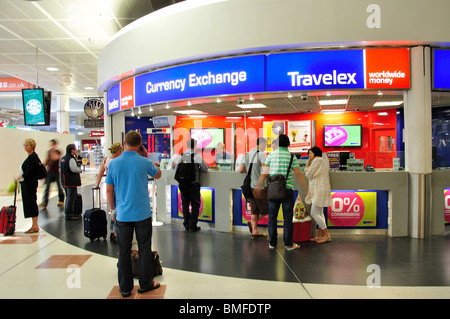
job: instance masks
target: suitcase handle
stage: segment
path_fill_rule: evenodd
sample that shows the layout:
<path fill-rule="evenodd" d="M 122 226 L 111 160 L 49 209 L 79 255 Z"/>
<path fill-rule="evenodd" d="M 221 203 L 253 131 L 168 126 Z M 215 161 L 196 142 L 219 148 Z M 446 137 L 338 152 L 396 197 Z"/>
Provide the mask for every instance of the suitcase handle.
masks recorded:
<path fill-rule="evenodd" d="M 95 187 L 93 188 L 92 189 L 92 198 L 93 208 L 99 208 L 100 210 L 101 206 L 100 191 L 100 187 Z M 97 191 L 98 207 L 96 207 L 95 194 Z"/>

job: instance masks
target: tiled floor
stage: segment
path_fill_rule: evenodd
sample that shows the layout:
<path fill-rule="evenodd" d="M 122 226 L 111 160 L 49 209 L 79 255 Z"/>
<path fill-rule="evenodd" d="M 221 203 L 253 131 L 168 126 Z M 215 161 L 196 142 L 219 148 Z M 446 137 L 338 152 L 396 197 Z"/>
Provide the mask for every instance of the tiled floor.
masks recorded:
<path fill-rule="evenodd" d="M 185 233 L 180 223 L 172 223 L 153 228 L 153 249 L 159 252 L 164 271 L 163 275 L 155 278 L 162 284 L 159 289 L 143 294 L 137 294 L 138 282 L 131 298 L 172 299 L 272 299 L 370 298 L 450 298 L 450 241 L 448 236 L 437 236 L 427 240 L 416 240 L 408 238 L 389 238 L 384 235 L 371 234 L 361 235 L 333 232 L 333 243 L 322 245 L 304 242 L 299 250 L 287 252 L 281 244 L 274 250 L 269 250 L 267 239 L 252 240 L 247 232 L 224 233 L 216 232 L 205 225 L 199 233 Z M 105 240 L 92 242 L 83 235 L 82 221 L 64 221 L 63 210 L 57 207 L 54 189 L 48 208 L 40 213 L 41 232 L 29 235 L 23 233 L 30 227 L 31 221 L 23 218 L 21 202 L 18 202 L 18 217 L 16 234 L 12 237 L 0 236 L 0 299 L 109 299 L 122 298 L 118 292 L 117 273 L 117 245 Z M 83 176 L 84 210 L 90 206 L 91 189 L 96 173 L 87 171 Z M 10 205 L 12 196 L 0 196 L 0 206 Z M 38 191 L 38 199 L 43 190 L 41 186 Z"/>

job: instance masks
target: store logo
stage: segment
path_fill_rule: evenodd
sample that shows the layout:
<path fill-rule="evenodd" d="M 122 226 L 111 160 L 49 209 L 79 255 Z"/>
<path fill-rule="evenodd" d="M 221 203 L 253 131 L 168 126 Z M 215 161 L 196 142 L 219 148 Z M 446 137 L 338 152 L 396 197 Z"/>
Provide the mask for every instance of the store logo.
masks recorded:
<path fill-rule="evenodd" d="M 42 110 L 42 105 L 40 101 L 36 99 L 30 99 L 26 104 L 26 109 L 29 114 L 34 115 L 39 115 Z"/>
<path fill-rule="evenodd" d="M 291 77 L 291 85 L 300 87 L 301 86 L 307 86 L 331 85 L 345 85 L 352 84 L 357 85 L 355 78 L 357 73 L 339 73 L 335 70 L 333 70 L 332 73 L 321 74 L 315 75 L 317 74 L 299 74 L 299 72 L 290 72 L 286 73 Z"/>

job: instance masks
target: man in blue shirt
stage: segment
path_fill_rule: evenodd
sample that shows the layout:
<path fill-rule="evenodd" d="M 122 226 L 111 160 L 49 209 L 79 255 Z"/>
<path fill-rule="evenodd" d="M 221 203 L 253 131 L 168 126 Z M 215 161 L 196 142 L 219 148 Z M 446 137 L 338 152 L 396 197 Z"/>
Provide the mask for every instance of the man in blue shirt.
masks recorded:
<path fill-rule="evenodd" d="M 123 297 L 129 297 L 134 286 L 131 265 L 131 249 L 133 238 L 133 233 L 135 230 L 139 253 L 139 294 L 158 288 L 160 284 L 153 280 L 152 267 L 151 239 L 152 233 L 152 215 L 149 198 L 148 187 L 148 174 L 155 179 L 161 178 L 161 171 L 146 158 L 139 155 L 142 147 L 142 137 L 138 132 L 129 131 L 125 139 L 125 150 L 120 157 L 110 161 L 106 182 L 108 204 L 111 210 L 116 210 L 116 219 L 118 230 L 119 258 L 118 263 L 118 278 L 120 291 Z M 114 191 L 116 198 L 114 202 Z"/>

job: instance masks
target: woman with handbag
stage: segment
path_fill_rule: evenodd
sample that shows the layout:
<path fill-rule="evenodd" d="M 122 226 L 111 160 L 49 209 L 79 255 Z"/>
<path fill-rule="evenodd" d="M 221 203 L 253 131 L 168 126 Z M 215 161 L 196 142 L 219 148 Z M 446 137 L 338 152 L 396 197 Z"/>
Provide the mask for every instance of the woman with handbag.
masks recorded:
<path fill-rule="evenodd" d="M 284 134 L 280 134 L 278 140 L 278 148 L 270 153 L 266 160 L 264 173 L 261 175 L 254 192 L 257 197 L 262 191 L 262 186 L 265 179 L 268 178 L 267 195 L 269 210 L 269 221 L 268 225 L 269 239 L 269 248 L 274 249 L 277 244 L 277 217 L 280 205 L 282 205 L 284 224 L 284 232 L 283 237 L 286 250 L 292 250 L 301 247 L 297 244 L 293 243 L 293 225 L 292 221 L 293 215 L 293 209 L 295 200 L 294 196 L 293 171 L 305 192 L 307 189 L 307 182 L 300 170 L 297 159 L 288 150 L 290 143 L 289 137 Z"/>
<path fill-rule="evenodd" d="M 309 181 L 309 190 L 304 201 L 308 204 L 311 204 L 311 210 L 310 215 L 315 220 L 319 227 L 319 235 L 311 240 L 320 243 L 324 243 L 331 242 L 331 237 L 328 231 L 323 213 L 323 207 L 327 207 L 331 205 L 332 201 L 331 196 L 331 191 L 329 175 L 329 165 L 322 157 L 322 152 L 320 148 L 314 145 L 308 152 L 309 158 L 305 168 L 305 174 Z"/>

